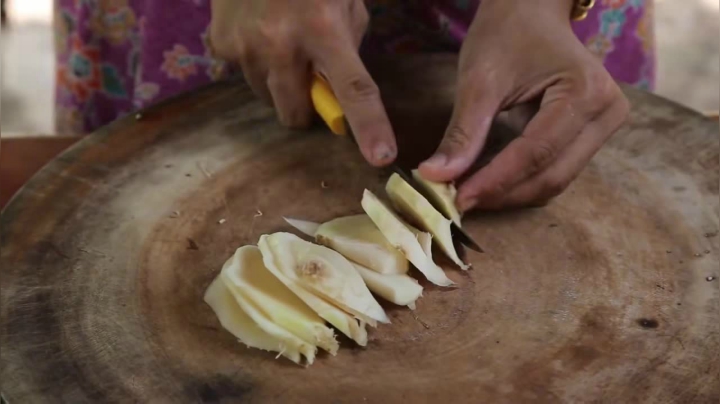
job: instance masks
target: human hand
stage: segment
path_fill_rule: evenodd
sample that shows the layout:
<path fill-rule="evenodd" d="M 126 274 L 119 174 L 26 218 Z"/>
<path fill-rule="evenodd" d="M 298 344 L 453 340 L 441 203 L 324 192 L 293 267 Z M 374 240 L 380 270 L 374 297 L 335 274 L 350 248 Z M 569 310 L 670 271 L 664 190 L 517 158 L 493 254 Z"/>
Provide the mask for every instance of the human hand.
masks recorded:
<path fill-rule="evenodd" d="M 239 63 L 247 81 L 255 94 L 273 103 L 281 123 L 291 127 L 304 127 L 310 124 L 314 112 L 310 97 L 310 88 L 313 70 L 322 73 L 327 79 L 345 113 L 363 155 L 373 165 L 384 165 L 393 161 L 397 153 L 395 139 L 377 86 L 365 68 L 358 54 L 358 49 L 368 23 L 368 13 L 362 0 L 212 0 L 211 40 L 216 54 L 223 59 Z"/>
<path fill-rule="evenodd" d="M 492 209 L 543 204 L 563 191 L 625 120 L 629 110 L 629 103 L 603 66 L 572 33 L 569 18 L 572 0 L 485 0 L 481 5 L 460 53 L 456 101 L 452 117 L 442 142 L 435 154 L 419 166 L 421 174 L 430 180 L 449 181 L 458 178 L 473 164 L 484 146 L 490 125 L 499 111 L 511 109 L 511 113 L 524 109 L 533 101 L 539 101 L 539 110 L 529 121 L 518 138 L 514 140 L 486 166 L 471 176 L 459 186 L 457 204 L 464 211 L 475 208 Z"/>

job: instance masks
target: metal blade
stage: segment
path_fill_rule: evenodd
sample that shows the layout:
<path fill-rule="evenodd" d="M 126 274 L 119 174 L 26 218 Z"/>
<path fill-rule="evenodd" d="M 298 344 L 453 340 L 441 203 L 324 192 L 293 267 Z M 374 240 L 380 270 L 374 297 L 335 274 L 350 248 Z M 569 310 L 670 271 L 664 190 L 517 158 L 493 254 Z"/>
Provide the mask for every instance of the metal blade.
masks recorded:
<path fill-rule="evenodd" d="M 465 231 L 455 223 L 453 221 L 451 224 L 451 232 L 452 236 L 456 238 L 460 243 L 464 245 L 470 249 L 475 251 L 479 253 L 483 253 L 485 252 Z"/>
<path fill-rule="evenodd" d="M 402 178 L 413 188 L 425 198 L 439 212 L 445 216 L 442 212 L 442 210 L 427 193 L 424 188 L 418 184 L 410 174 L 395 163 L 390 164 L 391 170 L 398 174 Z M 451 236 L 457 241 L 470 249 L 480 253 L 484 253 L 484 250 L 460 227 L 455 223 L 451 221 Z M 353 143 L 358 144 L 347 120 L 344 120 L 348 136 Z"/>
<path fill-rule="evenodd" d="M 445 216 L 442 212 L 442 210 L 427 193 L 423 187 L 408 173 L 396 164 L 394 163 L 389 167 L 408 183 L 413 188 L 419 193 L 439 212 Z M 451 234 L 454 239 L 468 248 L 480 253 L 484 253 L 484 250 L 460 227 L 455 223 L 451 221 Z"/>

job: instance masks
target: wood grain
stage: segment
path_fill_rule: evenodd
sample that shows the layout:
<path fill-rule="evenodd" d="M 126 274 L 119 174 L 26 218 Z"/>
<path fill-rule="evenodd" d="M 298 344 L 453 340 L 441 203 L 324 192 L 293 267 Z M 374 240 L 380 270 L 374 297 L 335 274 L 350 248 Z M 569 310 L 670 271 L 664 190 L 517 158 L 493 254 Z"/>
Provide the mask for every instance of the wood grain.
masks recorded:
<path fill-rule="evenodd" d="M 0 208 L 1 210 L 18 189 L 40 169 L 52 159 L 77 141 L 78 137 L 62 136 L 25 136 L 21 137 L 5 137 L 0 140 L 0 177 Z"/>
<path fill-rule="evenodd" d="M 323 128 L 291 133 L 276 124 L 272 110 L 256 101 L 243 83 L 222 83 L 144 111 L 140 120 L 129 116 L 81 141 L 39 172 L 8 205 L 1 217 L 2 326 L 0 332 L 2 390 L 11 403 L 162 402 L 280 402 L 284 403 L 443 402 L 576 402 L 717 403 L 720 398 L 720 335 L 718 159 L 718 123 L 655 96 L 627 89 L 633 107 L 630 121 L 599 154 L 565 194 L 543 209 L 469 216 L 463 223 L 488 253 L 467 255 L 475 268 L 466 274 L 445 265 L 459 289 L 444 290 L 428 285 L 416 311 L 387 307 L 393 323 L 371 331 L 368 349 L 357 349 L 347 340 L 337 357 L 321 356 L 311 368 L 300 368 L 266 353 L 242 347 L 222 328 L 202 298 L 204 290 L 234 249 L 272 231 L 289 230 L 281 215 L 317 221 L 362 212 L 359 203 L 364 187 L 380 193 L 388 173 L 368 167 L 350 141 L 332 136 Z M 400 141 L 401 160 L 410 166 L 431 152 L 448 119 L 452 103 L 455 58 L 442 55 L 371 63 Z M 509 133 L 498 126 L 494 134 Z"/>

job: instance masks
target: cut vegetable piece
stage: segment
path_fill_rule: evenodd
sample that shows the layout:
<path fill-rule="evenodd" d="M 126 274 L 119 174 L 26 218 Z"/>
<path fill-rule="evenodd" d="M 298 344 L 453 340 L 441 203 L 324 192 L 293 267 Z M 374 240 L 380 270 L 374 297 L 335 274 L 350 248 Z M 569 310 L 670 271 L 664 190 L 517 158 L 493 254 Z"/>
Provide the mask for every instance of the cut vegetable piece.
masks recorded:
<path fill-rule="evenodd" d="M 427 257 L 432 260 L 432 236 L 430 233 L 424 232 L 416 228 L 411 225 L 406 223 L 406 226 L 412 231 L 419 243 Z M 407 306 L 414 311 L 415 308 L 415 304 L 413 304 Z"/>
<path fill-rule="evenodd" d="M 361 320 L 372 325 L 376 322 L 389 323 L 389 319 L 380 305 L 375 300 L 360 276 L 354 269 L 349 261 L 339 253 L 328 248 L 305 241 L 292 234 L 280 232 L 261 236 L 259 244 L 263 257 L 272 257 L 273 265 L 265 264 L 276 276 L 275 270 L 279 271 L 289 279 L 299 283 L 304 288 L 331 302 Z"/>
<path fill-rule="evenodd" d="M 432 259 L 432 236 L 430 233 L 424 232 L 420 230 L 409 224 L 405 223 L 405 224 L 411 231 L 413 233 L 420 244 L 424 253 L 426 254 L 428 258 Z"/>
<path fill-rule="evenodd" d="M 367 332 L 365 328 L 365 323 L 360 323 L 350 315 L 336 306 L 317 296 L 303 287 L 298 283 L 293 281 L 286 277 L 280 272 L 276 272 L 277 277 L 291 289 L 294 293 L 317 313 L 320 317 L 324 319 L 348 337 L 355 341 L 359 346 L 367 346 Z"/>
<path fill-rule="evenodd" d="M 461 226 L 461 215 L 455 204 L 457 193 L 455 186 L 451 183 L 440 183 L 427 180 L 422 177 L 417 169 L 412 171 L 412 175 L 416 182 L 422 186 L 429 198 L 432 198 L 432 202 L 441 209 L 441 213 L 454 222 L 459 226 Z"/>
<path fill-rule="evenodd" d="M 423 289 L 415 279 L 405 274 L 397 275 L 389 275 L 381 274 L 357 264 L 353 264 L 355 268 L 361 276 L 370 290 L 379 296 L 392 303 L 403 306 L 410 306 L 414 309 L 414 304 L 417 299 L 422 296 Z"/>
<path fill-rule="evenodd" d="M 289 331 L 271 321 L 258 307 L 239 291 L 238 287 L 231 281 L 231 273 L 235 271 L 234 266 L 239 265 L 232 256 L 225 264 L 221 272 L 220 277 L 239 305 L 242 309 L 262 330 L 283 342 L 286 347 L 298 351 L 306 357 L 308 364 L 313 364 L 317 348 L 315 345 L 307 343 Z"/>
<path fill-rule="evenodd" d="M 425 197 L 424 197 L 402 178 L 398 174 L 394 173 L 387 182 L 386 187 L 386 191 L 391 200 L 398 210 L 420 226 L 422 230 L 426 231 L 432 234 L 435 241 L 443 252 L 456 264 L 466 271 L 470 267 L 459 258 L 453 243 L 451 229 L 451 220 L 447 219 L 430 204 Z"/>
<path fill-rule="evenodd" d="M 316 241 L 320 244 L 327 246 L 343 255 L 350 260 L 382 274 L 406 274 L 409 268 L 409 263 L 406 257 L 398 250 L 391 245 L 373 222 L 368 215 L 363 214 L 338 218 L 322 224 L 317 230 L 315 234 Z"/>
<path fill-rule="evenodd" d="M 267 268 L 284 284 L 322 318 L 328 322 L 348 337 L 355 341 L 359 346 L 367 346 L 367 333 L 364 323 L 358 324 L 358 321 L 347 313 L 336 306 L 326 301 L 307 290 L 298 283 L 285 276 L 276 266 L 274 259 L 271 255 L 263 255 L 263 260 Z"/>
<path fill-rule="evenodd" d="M 440 267 L 436 265 L 430 257 L 425 252 L 418 238 L 414 232 L 410 230 L 406 223 L 401 219 L 384 203 L 377 198 L 373 193 L 366 189 L 364 192 L 361 204 L 364 210 L 392 245 L 402 251 L 412 264 L 416 266 L 418 270 L 424 274 L 428 280 L 437 285 L 442 286 L 450 286 L 455 283 L 448 278 Z"/>
<path fill-rule="evenodd" d="M 241 342 L 249 347 L 268 351 L 277 352 L 294 362 L 300 365 L 301 359 L 300 352 L 285 345 L 279 340 L 261 329 L 238 304 L 230 291 L 218 275 L 213 281 L 207 289 L 204 296 L 204 300 L 213 310 L 223 328 L 235 336 Z"/>
<path fill-rule="evenodd" d="M 332 330 L 325 325 L 323 320 L 309 307 L 280 281 L 265 267 L 260 250 L 255 246 L 248 245 L 240 248 L 234 253 L 232 265 L 223 272 L 225 279 L 233 284 L 241 295 L 248 299 L 266 315 L 269 319 L 309 344 L 316 345 L 335 355 L 339 347 Z"/>
<path fill-rule="evenodd" d="M 302 220 L 282 217 L 286 222 L 304 234 L 311 237 L 315 237 L 317 230 L 321 225 L 318 223 Z"/>
<path fill-rule="evenodd" d="M 297 219 L 285 218 L 285 221 L 301 232 L 316 239 L 317 243 L 327 246 L 343 255 L 350 260 L 380 273 L 387 274 L 403 274 L 408 272 L 409 264 L 405 256 L 391 245 L 367 215 L 363 214 L 338 218 L 322 224 Z"/>

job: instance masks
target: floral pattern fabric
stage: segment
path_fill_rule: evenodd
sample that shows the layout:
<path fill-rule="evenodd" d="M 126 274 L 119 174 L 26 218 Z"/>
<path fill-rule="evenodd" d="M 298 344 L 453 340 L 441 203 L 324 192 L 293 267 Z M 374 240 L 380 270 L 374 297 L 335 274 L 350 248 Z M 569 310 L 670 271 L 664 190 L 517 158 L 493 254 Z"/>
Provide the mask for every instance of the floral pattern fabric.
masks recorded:
<path fill-rule="evenodd" d="M 171 96 L 226 77 L 230 69 L 224 62 L 213 58 L 209 40 L 210 0 L 174 0 L 170 2 L 155 0 L 55 0 L 55 24 L 57 59 L 57 75 L 56 114 L 58 131 L 63 134 L 88 133 L 126 114 Z M 360 50 L 364 53 L 401 53 L 455 51 L 459 49 L 479 4 L 478 0 L 366 0 L 371 17 L 370 27 Z M 646 89 L 653 89 L 655 65 L 651 0 L 599 0 L 585 20 L 572 24 L 578 38 L 598 57 L 616 80 Z"/>

